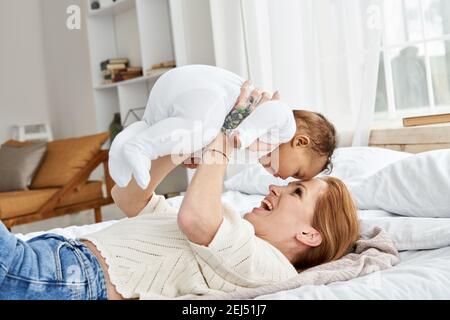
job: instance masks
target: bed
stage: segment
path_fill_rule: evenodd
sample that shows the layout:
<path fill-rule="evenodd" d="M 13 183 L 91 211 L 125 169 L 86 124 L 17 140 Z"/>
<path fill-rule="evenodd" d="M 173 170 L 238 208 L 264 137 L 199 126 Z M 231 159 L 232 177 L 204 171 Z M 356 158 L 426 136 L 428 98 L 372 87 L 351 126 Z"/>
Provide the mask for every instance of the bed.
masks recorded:
<path fill-rule="evenodd" d="M 443 191 L 445 209 L 440 217 L 427 216 L 424 209 L 423 217 L 420 212 L 414 216 L 393 213 L 382 209 L 366 209 L 358 211 L 362 227 L 362 234 L 367 233 L 375 227 L 380 227 L 387 231 L 392 236 L 400 255 L 400 262 L 391 268 L 347 281 L 316 286 L 308 285 L 267 295 L 259 296 L 255 299 L 450 299 L 450 210 L 450 202 L 444 194 L 448 189 Z M 232 177 L 225 184 L 229 190 L 222 194 L 222 200 L 243 215 L 259 204 L 263 196 L 263 191 L 257 191 L 247 190 L 237 183 L 239 173 L 234 172 Z M 117 222 L 109 221 L 103 223 L 84 226 L 75 226 L 49 231 L 71 238 L 76 238 L 82 235 L 94 232 Z M 408 143 L 400 139 L 397 131 L 394 144 L 389 143 L 389 134 L 383 133 L 377 133 L 377 145 L 389 148 L 392 145 L 399 146 L 403 151 L 408 144 L 414 144 L 409 135 L 405 135 Z M 446 148 L 450 142 L 450 132 L 443 137 L 440 133 L 436 146 L 426 145 L 420 140 L 421 151 Z M 371 164 L 366 161 L 356 157 L 359 161 L 364 161 L 366 166 L 361 177 L 367 177 L 368 166 L 380 165 L 378 160 Z M 168 200 L 175 208 L 180 206 L 183 196 L 179 196 Z M 17 235 L 23 239 L 29 239 L 40 233 L 24 234 Z M 441 181 L 447 183 L 450 178 L 450 169 L 443 174 L 449 173 Z M 391 158 L 383 156 L 384 161 L 395 162 Z M 348 184 L 356 183 L 352 176 Z M 380 168 L 370 168 L 374 173 Z M 346 164 L 349 159 L 342 159 Z M 249 179 L 242 176 L 240 179 Z"/>
<path fill-rule="evenodd" d="M 379 299 L 450 299 L 450 242 L 449 245 L 434 249 L 424 250 L 410 250 L 400 251 L 401 262 L 393 268 L 368 275 L 345 282 L 319 286 L 304 286 L 297 289 L 279 292 L 275 294 L 257 297 L 257 299 Z M 259 203 L 263 196 L 259 195 L 249 195 L 236 191 L 226 191 L 222 197 L 223 201 L 243 213 Z M 84 226 L 74 226 L 62 229 L 56 229 L 49 231 L 71 238 L 75 238 L 99 230 L 115 223 L 117 221 L 109 221 L 103 223 Z M 402 219 L 398 217 L 394 217 L 389 213 L 381 211 L 368 210 L 359 212 L 360 216 L 371 216 L 367 220 L 392 219 Z M 179 206 L 182 200 L 182 196 L 169 199 L 173 206 Z M 40 233 L 34 233 L 25 235 L 17 235 L 23 239 L 29 239 Z M 446 225 L 442 225 L 442 231 L 450 230 L 450 221 L 446 221 Z M 376 220 L 373 225 L 377 225 Z"/>

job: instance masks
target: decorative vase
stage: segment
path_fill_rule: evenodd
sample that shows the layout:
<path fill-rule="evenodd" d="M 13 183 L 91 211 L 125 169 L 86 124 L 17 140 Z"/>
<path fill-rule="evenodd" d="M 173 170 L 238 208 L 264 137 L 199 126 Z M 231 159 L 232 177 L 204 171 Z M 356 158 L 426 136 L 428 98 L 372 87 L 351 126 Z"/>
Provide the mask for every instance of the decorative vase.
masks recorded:
<path fill-rule="evenodd" d="M 109 127 L 110 139 L 111 144 L 116 136 L 123 130 L 123 126 L 122 126 L 120 113 L 115 113 L 114 116 L 114 118 Z"/>

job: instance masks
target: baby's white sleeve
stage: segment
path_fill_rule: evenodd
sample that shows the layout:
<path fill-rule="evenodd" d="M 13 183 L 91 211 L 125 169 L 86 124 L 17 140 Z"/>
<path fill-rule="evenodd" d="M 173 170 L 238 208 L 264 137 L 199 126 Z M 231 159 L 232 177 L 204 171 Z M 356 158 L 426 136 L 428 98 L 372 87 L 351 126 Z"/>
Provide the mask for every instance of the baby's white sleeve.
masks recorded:
<path fill-rule="evenodd" d="M 247 148 L 259 138 L 262 142 L 274 145 L 276 145 L 290 141 L 294 137 L 296 130 L 296 125 L 292 110 L 288 105 L 280 101 L 268 101 L 255 109 L 231 134 L 238 132 L 241 145 L 241 149 Z"/>

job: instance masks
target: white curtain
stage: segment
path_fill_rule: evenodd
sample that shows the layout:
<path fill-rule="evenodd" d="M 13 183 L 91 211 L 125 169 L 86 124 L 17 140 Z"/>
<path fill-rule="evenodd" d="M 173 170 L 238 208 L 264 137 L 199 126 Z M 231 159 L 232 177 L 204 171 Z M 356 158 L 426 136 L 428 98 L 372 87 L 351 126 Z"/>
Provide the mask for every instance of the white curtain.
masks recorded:
<path fill-rule="evenodd" d="M 341 145 L 368 145 L 369 129 L 374 114 L 382 31 L 382 0 L 210 0 L 212 21 L 217 65 L 226 68 L 252 80 L 256 84 L 267 90 L 280 90 L 283 99 L 295 109 L 307 109 L 323 113 L 335 124 L 340 134 Z"/>

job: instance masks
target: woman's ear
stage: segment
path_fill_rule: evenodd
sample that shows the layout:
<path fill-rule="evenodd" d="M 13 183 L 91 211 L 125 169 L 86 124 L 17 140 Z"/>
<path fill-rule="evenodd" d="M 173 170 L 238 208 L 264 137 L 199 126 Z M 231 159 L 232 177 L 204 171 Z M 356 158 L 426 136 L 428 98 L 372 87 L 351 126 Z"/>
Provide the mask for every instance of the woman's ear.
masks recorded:
<path fill-rule="evenodd" d="M 322 242 L 322 238 L 320 233 L 316 230 L 313 228 L 311 228 L 306 231 L 299 232 L 296 236 L 296 240 L 307 246 L 311 247 L 315 247 L 319 246 Z"/>
<path fill-rule="evenodd" d="M 293 142 L 293 147 L 305 147 L 309 145 L 311 141 L 309 137 L 305 135 L 298 135 L 294 137 Z"/>

